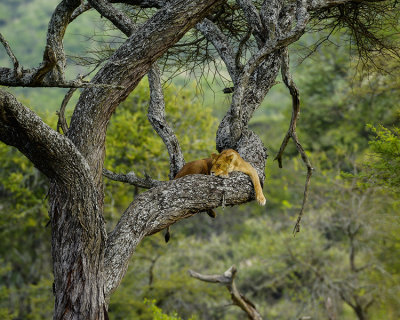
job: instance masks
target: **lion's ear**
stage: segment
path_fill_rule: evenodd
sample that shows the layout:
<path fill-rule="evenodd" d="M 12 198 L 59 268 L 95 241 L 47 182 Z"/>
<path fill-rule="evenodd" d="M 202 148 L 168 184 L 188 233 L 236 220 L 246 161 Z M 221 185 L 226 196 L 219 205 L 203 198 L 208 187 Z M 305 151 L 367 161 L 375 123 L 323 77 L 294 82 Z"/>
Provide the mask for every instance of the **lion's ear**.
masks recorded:
<path fill-rule="evenodd" d="M 229 154 L 226 158 L 227 162 L 230 162 L 228 163 L 232 162 L 232 161 L 234 157 L 234 156 L 232 153 L 230 156 Z"/>
<path fill-rule="evenodd" d="M 211 156 L 212 159 L 215 160 L 218 158 L 218 155 L 214 153 L 212 153 Z"/>

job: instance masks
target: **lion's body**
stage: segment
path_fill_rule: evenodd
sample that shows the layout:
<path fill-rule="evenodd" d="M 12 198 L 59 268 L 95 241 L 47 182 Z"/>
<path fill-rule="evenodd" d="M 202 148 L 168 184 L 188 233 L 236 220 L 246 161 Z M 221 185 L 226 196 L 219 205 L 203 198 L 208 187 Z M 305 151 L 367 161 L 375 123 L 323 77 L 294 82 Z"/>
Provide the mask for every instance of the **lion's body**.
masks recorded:
<path fill-rule="evenodd" d="M 212 153 L 212 166 L 210 172 L 211 175 L 219 176 L 224 178 L 228 178 L 228 173 L 235 171 L 239 171 L 249 175 L 253 183 L 255 190 L 257 203 L 265 206 L 266 200 L 263 194 L 262 189 L 259 178 L 257 172 L 251 164 L 242 159 L 240 155 L 235 150 L 231 149 L 226 149 L 218 155 Z"/>
<path fill-rule="evenodd" d="M 202 174 L 209 175 L 212 164 L 212 160 L 211 158 L 207 158 L 207 159 L 196 160 L 188 163 L 184 165 L 180 171 L 179 171 L 175 177 L 175 179 L 191 174 Z"/>

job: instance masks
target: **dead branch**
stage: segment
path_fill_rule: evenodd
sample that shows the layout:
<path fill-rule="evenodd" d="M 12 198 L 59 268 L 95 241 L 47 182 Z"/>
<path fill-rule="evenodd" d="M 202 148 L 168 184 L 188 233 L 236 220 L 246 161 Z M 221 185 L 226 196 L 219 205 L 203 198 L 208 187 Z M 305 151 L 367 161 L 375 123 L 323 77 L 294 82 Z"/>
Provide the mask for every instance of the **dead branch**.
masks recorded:
<path fill-rule="evenodd" d="M 67 93 L 64 98 L 61 105 L 60 110 L 56 112 L 59 118 L 57 124 L 57 132 L 60 132 L 60 127 L 65 135 L 66 134 L 68 130 L 68 125 L 65 116 L 65 110 L 67 105 L 73 94 L 76 90 L 76 88 L 71 88 Z"/>
<path fill-rule="evenodd" d="M 12 60 L 14 68 L 14 71 L 17 78 L 20 78 L 22 74 L 20 65 L 16 57 L 12 51 L 10 46 L 1 33 L 0 34 L 0 41 L 3 45 L 4 46 L 7 53 L 11 60 Z"/>
<path fill-rule="evenodd" d="M 104 168 L 103 171 L 103 176 L 104 176 L 111 180 L 130 184 L 139 187 L 147 189 L 149 189 L 162 184 L 162 181 L 155 180 L 150 177 L 151 176 L 146 175 L 144 179 L 139 177 L 132 171 L 126 174 L 118 174 Z"/>
<path fill-rule="evenodd" d="M 248 315 L 249 319 L 258 320 L 263 320 L 260 314 L 253 303 L 239 292 L 234 281 L 234 278 L 237 272 L 237 268 L 233 265 L 226 271 L 221 275 L 204 275 L 191 270 L 188 271 L 190 276 L 205 282 L 218 283 L 225 285 L 230 293 L 233 303 L 242 309 Z"/>
<path fill-rule="evenodd" d="M 160 71 L 156 63 L 153 64 L 148 73 L 148 78 L 150 90 L 150 101 L 148 111 L 148 117 L 149 121 L 157 133 L 162 139 L 168 151 L 170 160 L 170 169 L 169 178 L 173 179 L 185 163 L 184 157 L 177 138 L 173 130 L 166 121 L 165 112 L 165 103 L 161 83 Z"/>
<path fill-rule="evenodd" d="M 282 168 L 282 156 L 285 149 L 288 143 L 290 138 L 292 138 L 301 157 L 307 168 L 307 175 L 305 184 L 304 191 L 302 206 L 297 219 L 295 226 L 293 230 L 294 235 L 300 231 L 300 224 L 307 199 L 308 195 L 308 189 L 313 169 L 309 160 L 301 144 L 300 143 L 296 133 L 296 126 L 298 118 L 300 111 L 300 106 L 299 91 L 294 82 L 290 73 L 289 68 L 289 57 L 287 47 L 284 51 L 283 56 L 281 69 L 282 71 L 282 77 L 285 84 L 289 90 L 292 97 L 292 114 L 289 128 L 285 137 L 282 143 L 278 153 L 274 160 L 278 160 L 279 167 Z"/>

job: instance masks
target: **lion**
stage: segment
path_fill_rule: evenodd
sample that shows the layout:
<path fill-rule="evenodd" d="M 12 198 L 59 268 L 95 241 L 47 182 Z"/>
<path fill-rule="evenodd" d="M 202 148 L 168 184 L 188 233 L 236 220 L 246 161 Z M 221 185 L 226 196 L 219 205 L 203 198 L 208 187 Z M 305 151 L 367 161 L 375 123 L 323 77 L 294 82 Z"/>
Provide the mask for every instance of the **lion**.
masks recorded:
<path fill-rule="evenodd" d="M 257 203 L 265 206 L 266 200 L 263 194 L 262 189 L 258 175 L 256 171 L 251 164 L 242 159 L 236 151 L 232 149 L 226 149 L 218 155 L 213 153 L 210 158 L 207 158 L 190 162 L 184 165 L 180 171 L 176 175 L 174 179 L 177 179 L 192 174 L 201 174 L 219 176 L 223 178 L 228 178 L 230 172 L 235 171 L 239 171 L 249 175 L 253 183 L 255 190 Z M 217 214 L 211 208 L 205 211 L 210 217 L 215 218 Z M 165 237 L 165 241 L 168 242 L 170 238 L 170 228 L 168 225 Z"/>
<path fill-rule="evenodd" d="M 219 155 L 215 154 L 211 154 L 212 160 L 212 166 L 210 171 L 210 175 L 219 176 L 223 178 L 228 178 L 229 173 L 235 171 L 242 172 L 250 176 L 255 189 L 256 197 L 257 202 L 261 205 L 265 205 L 267 199 L 265 199 L 257 172 L 251 164 L 242 159 L 238 152 L 232 149 L 227 149 L 222 151 Z"/>

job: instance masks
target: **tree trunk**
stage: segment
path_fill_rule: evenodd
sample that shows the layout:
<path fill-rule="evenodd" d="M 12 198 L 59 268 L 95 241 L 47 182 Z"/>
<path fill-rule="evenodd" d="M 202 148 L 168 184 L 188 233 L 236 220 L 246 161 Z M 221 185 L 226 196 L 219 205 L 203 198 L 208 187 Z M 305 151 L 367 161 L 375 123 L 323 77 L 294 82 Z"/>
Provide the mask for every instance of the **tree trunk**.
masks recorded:
<path fill-rule="evenodd" d="M 106 307 L 104 291 L 104 280 L 103 273 L 106 236 L 105 228 L 97 207 L 97 200 L 92 190 L 85 185 L 80 184 L 68 185 L 58 182 L 52 182 L 49 198 L 50 202 L 50 215 L 52 223 L 52 247 L 54 282 L 55 308 L 54 319 L 106 319 Z"/>

